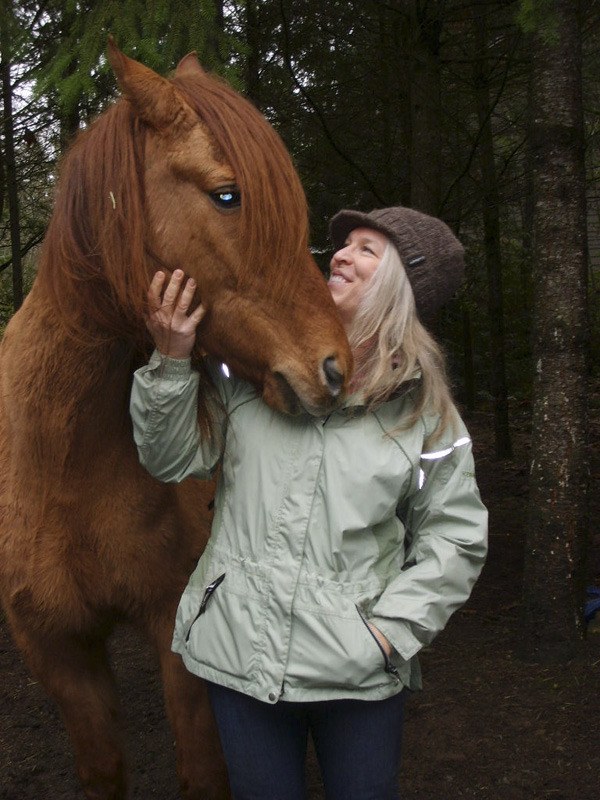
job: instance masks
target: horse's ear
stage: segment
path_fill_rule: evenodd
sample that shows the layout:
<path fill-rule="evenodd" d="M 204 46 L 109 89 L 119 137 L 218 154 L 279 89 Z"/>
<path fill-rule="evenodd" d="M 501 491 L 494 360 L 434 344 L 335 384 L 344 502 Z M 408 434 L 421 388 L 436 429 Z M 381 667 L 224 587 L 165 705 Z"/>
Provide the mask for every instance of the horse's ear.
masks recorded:
<path fill-rule="evenodd" d="M 181 59 L 176 69 L 175 74 L 177 76 L 181 76 L 187 74 L 198 74 L 202 75 L 205 74 L 203 69 L 198 59 L 196 51 L 192 51 Z"/>
<path fill-rule="evenodd" d="M 177 126 L 186 125 L 191 126 L 197 122 L 197 117 L 193 111 L 170 81 L 162 77 L 149 68 L 122 53 L 116 45 L 113 38 L 108 36 L 108 59 L 115 74 L 120 88 L 126 98 L 131 102 L 137 113 L 147 124 L 159 131 L 173 125 L 177 120 Z"/>

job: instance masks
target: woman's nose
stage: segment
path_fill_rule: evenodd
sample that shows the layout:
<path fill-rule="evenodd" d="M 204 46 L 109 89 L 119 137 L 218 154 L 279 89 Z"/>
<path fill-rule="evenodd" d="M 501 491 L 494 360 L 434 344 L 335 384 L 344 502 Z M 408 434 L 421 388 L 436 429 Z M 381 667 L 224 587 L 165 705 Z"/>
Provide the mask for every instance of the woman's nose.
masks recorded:
<path fill-rule="evenodd" d="M 350 246 L 346 246 L 341 248 L 333 254 L 332 262 L 338 263 L 343 262 L 347 262 L 350 258 Z"/>

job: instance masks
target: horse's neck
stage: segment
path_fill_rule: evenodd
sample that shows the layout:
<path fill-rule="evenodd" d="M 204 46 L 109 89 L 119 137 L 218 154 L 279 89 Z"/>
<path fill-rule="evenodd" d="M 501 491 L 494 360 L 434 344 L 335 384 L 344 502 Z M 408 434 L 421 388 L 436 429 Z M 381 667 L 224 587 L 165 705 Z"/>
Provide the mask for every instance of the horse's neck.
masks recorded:
<path fill-rule="evenodd" d="M 14 329 L 10 331 L 12 349 L 18 353 L 22 399 L 35 409 L 57 430 L 62 427 L 67 435 L 86 431 L 88 435 L 108 435 L 111 427 L 118 426 L 127 417 L 127 404 L 133 360 L 133 349 L 122 342 L 108 341 L 99 335 L 96 343 L 88 336 L 79 340 L 68 331 L 42 296 L 34 289 L 14 321 Z"/>

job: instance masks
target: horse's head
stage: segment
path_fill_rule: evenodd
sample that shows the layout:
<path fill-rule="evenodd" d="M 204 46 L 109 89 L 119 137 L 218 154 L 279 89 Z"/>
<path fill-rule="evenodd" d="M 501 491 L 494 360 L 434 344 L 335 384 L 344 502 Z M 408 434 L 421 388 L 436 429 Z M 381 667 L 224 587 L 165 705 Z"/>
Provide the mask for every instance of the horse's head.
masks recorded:
<path fill-rule="evenodd" d="M 307 247 L 308 224 L 304 193 L 290 159 L 279 137 L 256 109 L 223 82 L 206 74 L 192 55 L 183 59 L 171 81 L 124 55 L 111 42 L 108 54 L 131 114 L 132 124 L 143 129 L 145 142 L 143 158 L 147 252 L 146 282 L 157 265 L 168 271 L 178 267 L 197 281 L 199 298 L 208 310 L 199 328 L 199 345 L 262 390 L 264 399 L 274 407 L 288 412 L 297 410 L 298 403 L 315 413 L 329 409 L 343 390 L 351 369 L 351 356 L 347 340 L 325 282 Z"/>

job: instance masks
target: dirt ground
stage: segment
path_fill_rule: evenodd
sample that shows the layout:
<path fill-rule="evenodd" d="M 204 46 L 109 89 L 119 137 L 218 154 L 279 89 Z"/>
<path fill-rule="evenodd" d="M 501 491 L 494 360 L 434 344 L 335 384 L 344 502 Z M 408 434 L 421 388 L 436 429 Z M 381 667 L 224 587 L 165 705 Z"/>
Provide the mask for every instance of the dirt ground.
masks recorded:
<path fill-rule="evenodd" d="M 478 481 L 491 513 L 490 557 L 468 606 L 457 613 L 446 630 L 422 656 L 425 689 L 411 698 L 407 710 L 401 784 L 402 800 L 458 800 L 463 797 L 490 800 L 597 800 L 600 787 L 600 614 L 588 630 L 588 639 L 577 659 L 564 666 L 546 667 L 527 665 L 516 656 L 523 529 L 527 495 L 527 458 L 524 428 L 516 436 L 516 458 L 502 465 L 490 458 L 492 418 L 481 415 L 468 422 L 476 441 Z M 0 800 L 59 800 L 82 797 L 75 778 L 69 747 L 59 716 L 36 683 L 29 678 L 4 626 L 0 622 Z M 115 672 L 122 692 L 132 777 L 132 799 L 178 799 L 171 736 L 165 721 L 155 663 L 143 641 L 126 626 L 115 635 L 112 647 Z M 595 531 L 590 559 L 590 584 L 600 585 L 600 535 Z M 310 800 L 323 800 L 317 768 L 311 755 L 308 765 Z M 593 519 L 598 519 L 600 483 L 598 461 L 594 466 Z"/>

